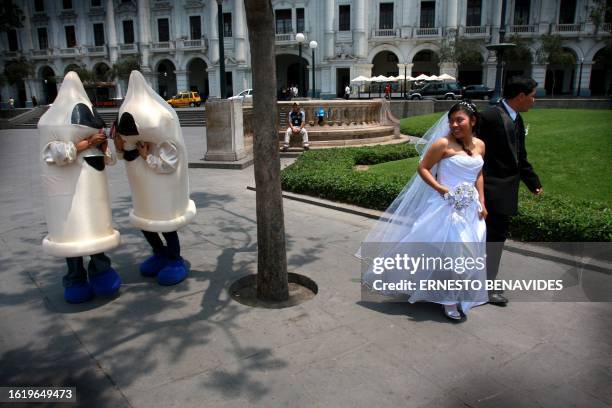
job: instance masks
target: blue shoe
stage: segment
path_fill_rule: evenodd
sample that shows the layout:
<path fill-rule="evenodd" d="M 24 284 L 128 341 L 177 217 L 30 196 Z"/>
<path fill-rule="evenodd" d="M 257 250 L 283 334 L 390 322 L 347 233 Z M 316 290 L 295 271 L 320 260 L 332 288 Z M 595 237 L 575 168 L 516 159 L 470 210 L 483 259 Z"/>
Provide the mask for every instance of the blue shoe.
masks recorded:
<path fill-rule="evenodd" d="M 121 279 L 113 268 L 109 268 L 108 270 L 101 274 L 99 274 L 89 278 L 89 282 L 94 292 L 98 296 L 111 296 L 115 294 L 119 289 L 121 285 Z"/>
<path fill-rule="evenodd" d="M 86 302 L 90 300 L 94 297 L 94 293 L 91 287 L 88 282 L 80 282 L 73 284 L 69 287 L 64 288 L 64 298 L 66 302 L 73 304 L 77 304 Z"/>
<path fill-rule="evenodd" d="M 157 278 L 159 285 L 169 286 L 177 284 L 182 281 L 186 278 L 188 273 L 187 268 L 183 260 L 179 259 L 180 260 L 169 260 L 167 266 L 160 270 Z"/>
<path fill-rule="evenodd" d="M 153 277 L 157 276 L 160 271 L 169 263 L 169 259 L 164 256 L 155 254 L 145 260 L 140 266 L 140 275 L 147 277 Z"/>

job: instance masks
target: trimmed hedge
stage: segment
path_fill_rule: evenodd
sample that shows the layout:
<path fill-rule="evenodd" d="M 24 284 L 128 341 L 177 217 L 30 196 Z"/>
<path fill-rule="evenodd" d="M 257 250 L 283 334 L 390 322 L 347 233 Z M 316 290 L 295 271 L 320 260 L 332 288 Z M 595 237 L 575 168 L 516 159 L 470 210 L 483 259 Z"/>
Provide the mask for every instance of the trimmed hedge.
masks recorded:
<path fill-rule="evenodd" d="M 305 194 L 379 210 L 384 210 L 391 204 L 413 174 L 377 175 L 353 170 L 354 165 L 370 165 L 413 157 L 418 155 L 413 146 L 408 144 L 353 148 L 337 148 L 305 152 L 291 165 L 281 172 L 282 189 L 301 194 Z M 584 200 L 580 201 L 557 195 L 546 193 L 537 197 L 521 189 L 519 204 L 519 214 L 512 218 L 510 233 L 513 239 L 525 241 L 557 242 L 591 242 L 612 241 L 612 211 L 609 206 L 603 203 Z"/>

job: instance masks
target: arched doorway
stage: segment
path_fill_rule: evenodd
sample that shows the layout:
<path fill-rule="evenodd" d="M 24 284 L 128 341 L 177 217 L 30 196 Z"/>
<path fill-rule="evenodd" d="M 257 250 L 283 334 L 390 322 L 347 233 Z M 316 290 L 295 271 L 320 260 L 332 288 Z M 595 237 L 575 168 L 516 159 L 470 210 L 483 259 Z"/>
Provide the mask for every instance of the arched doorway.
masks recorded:
<path fill-rule="evenodd" d="M 573 94 L 574 88 L 575 68 L 577 57 L 574 51 L 568 48 L 563 48 L 564 54 L 558 58 L 563 61 L 555 64 L 548 64 L 546 72 L 545 83 L 546 95 L 552 95 Z"/>
<path fill-rule="evenodd" d="M 68 75 L 68 72 L 73 71 L 78 73 L 78 72 L 81 68 L 80 66 L 75 63 L 72 63 L 67 66 L 66 67 L 64 71 L 64 77 L 67 73 Z"/>
<path fill-rule="evenodd" d="M 612 95 L 612 50 L 608 50 L 607 48 L 603 48 L 596 53 L 593 58 L 593 64 L 591 70 L 591 77 L 589 87 L 592 95 L 597 96 Z"/>
<path fill-rule="evenodd" d="M 207 65 L 205 61 L 200 58 L 194 58 L 188 63 L 187 68 L 188 82 L 190 91 L 196 91 L 200 93 L 202 99 L 207 99 L 209 94 L 209 83 L 207 69 Z"/>
<path fill-rule="evenodd" d="M 110 73 L 110 68 L 105 62 L 101 62 L 94 65 L 92 73 L 93 75 L 91 88 L 94 104 L 99 106 L 102 105 L 108 105 L 111 97 L 110 93 L 114 86 L 111 82 Z"/>
<path fill-rule="evenodd" d="M 169 99 L 177 93 L 177 84 L 176 80 L 175 65 L 169 60 L 166 59 L 161 61 L 158 65 L 157 70 L 158 94 L 160 95 L 165 99 Z"/>
<path fill-rule="evenodd" d="M 377 76 L 381 75 L 389 77 L 390 76 L 397 76 L 399 72 L 398 64 L 399 60 L 396 54 L 390 51 L 384 51 L 380 52 L 376 54 L 372 61 L 373 66 L 372 69 L 372 76 Z"/>
<path fill-rule="evenodd" d="M 280 54 L 276 56 L 277 78 L 277 92 L 286 87 L 290 87 L 294 85 L 300 88 L 300 65 L 302 68 L 302 75 L 303 85 L 302 89 L 299 89 L 299 96 L 304 96 L 306 95 L 305 91 L 309 88 L 308 62 L 303 56 L 300 63 L 300 57 L 292 54 Z"/>
<path fill-rule="evenodd" d="M 438 55 L 434 52 L 430 50 L 424 50 L 419 52 L 414 56 L 412 61 L 413 65 L 412 72 L 412 76 L 415 77 L 419 75 L 424 74 L 429 76 L 434 75 L 439 75 L 439 62 Z"/>
<path fill-rule="evenodd" d="M 42 81 L 42 85 L 43 99 L 40 103 L 48 104 L 53 103 L 57 95 L 57 84 L 55 74 L 52 68 L 48 66 L 44 66 L 40 72 L 40 77 Z"/>

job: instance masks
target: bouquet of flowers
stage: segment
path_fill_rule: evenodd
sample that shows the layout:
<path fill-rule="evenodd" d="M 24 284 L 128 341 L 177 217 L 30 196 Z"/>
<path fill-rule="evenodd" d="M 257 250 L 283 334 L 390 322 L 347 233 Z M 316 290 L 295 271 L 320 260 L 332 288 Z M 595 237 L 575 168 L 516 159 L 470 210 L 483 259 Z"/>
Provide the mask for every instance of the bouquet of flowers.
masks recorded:
<path fill-rule="evenodd" d="M 475 188 L 471 183 L 463 182 L 458 185 L 452 190 L 444 194 L 444 199 L 449 201 L 449 203 L 453 206 L 455 210 L 459 211 L 469 207 L 477 198 L 477 192 Z"/>

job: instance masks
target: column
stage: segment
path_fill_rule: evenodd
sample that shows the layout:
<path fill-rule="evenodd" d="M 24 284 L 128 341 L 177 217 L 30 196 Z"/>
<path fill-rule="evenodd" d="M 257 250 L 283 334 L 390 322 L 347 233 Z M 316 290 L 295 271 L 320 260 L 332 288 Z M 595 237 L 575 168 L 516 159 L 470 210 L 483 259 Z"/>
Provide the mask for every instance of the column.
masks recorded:
<path fill-rule="evenodd" d="M 176 69 L 175 72 L 176 76 L 177 92 L 183 91 L 185 90 L 189 90 L 187 74 L 187 70 L 180 70 Z"/>
<path fill-rule="evenodd" d="M 240 0 L 234 0 L 233 33 L 235 44 L 235 49 L 234 53 L 236 60 L 240 63 L 244 63 L 247 61 L 246 56 L 246 42 L 245 27 L 247 27 L 244 8 L 244 2 Z"/>
<path fill-rule="evenodd" d="M 324 36 L 325 40 L 325 57 L 329 59 L 333 58 L 335 53 L 334 28 L 335 4 L 335 0 L 326 0 L 325 7 L 326 11 Z"/>
<path fill-rule="evenodd" d="M 217 4 L 216 0 L 210 0 L 209 2 L 210 8 L 209 37 L 209 57 L 212 64 L 218 63 L 219 57 L 219 49 L 218 26 L 218 21 Z M 220 91 L 216 93 L 220 96 Z M 212 84 L 212 80 L 210 83 Z"/>
<path fill-rule="evenodd" d="M 354 19 L 355 23 L 355 27 L 353 31 L 354 47 L 354 54 L 359 58 L 367 58 L 367 40 L 366 23 L 365 0 L 355 0 L 353 4 L 355 5 L 355 17 Z"/>
<path fill-rule="evenodd" d="M 574 82 L 576 87 L 580 86 L 578 96 L 591 96 L 591 92 L 589 86 L 590 84 L 591 74 L 593 62 L 584 62 L 582 65 L 582 75 L 580 75 L 580 64 L 577 64 L 576 71 L 576 77 Z"/>
<path fill-rule="evenodd" d="M 107 0 L 106 5 L 106 24 L 108 36 L 107 40 L 109 51 L 109 56 L 111 65 L 117 62 L 118 56 L 118 52 L 117 37 L 115 21 L 114 8 L 113 0 Z"/>
<path fill-rule="evenodd" d="M 494 51 L 489 51 L 489 57 L 483 65 L 483 71 L 484 76 L 483 81 L 489 88 L 495 88 L 496 71 L 497 59 Z"/>
<path fill-rule="evenodd" d="M 536 90 L 536 96 L 545 96 L 546 94 L 545 86 L 546 70 L 547 65 L 543 64 L 533 64 L 532 67 L 532 77 L 538 84 Z"/>
<path fill-rule="evenodd" d="M 209 98 L 219 98 L 221 94 L 220 89 L 219 74 L 218 69 L 216 69 L 212 66 L 207 67 L 207 71 L 209 82 Z M 217 56 L 218 59 L 218 53 Z"/>
<path fill-rule="evenodd" d="M 458 25 L 457 23 L 458 17 L 458 4 L 459 0 L 447 0 L 448 2 L 447 6 L 446 23 L 447 28 L 454 30 L 456 30 Z"/>
<path fill-rule="evenodd" d="M 149 0 L 138 0 L 138 13 L 139 29 L 140 51 L 142 58 L 142 70 L 144 75 L 150 77 L 151 73 L 150 60 L 149 62 L 150 54 L 151 39 L 150 30 L 150 20 L 151 18 L 149 8 Z"/>

